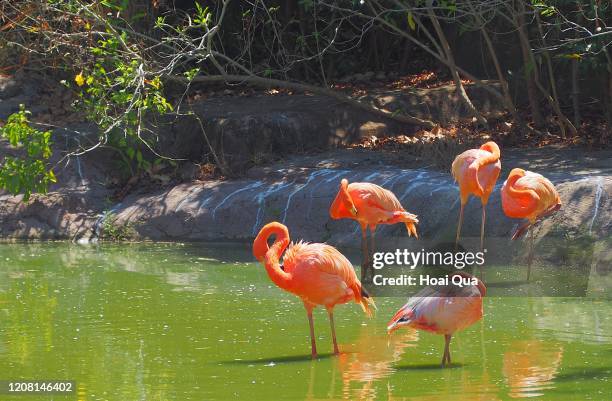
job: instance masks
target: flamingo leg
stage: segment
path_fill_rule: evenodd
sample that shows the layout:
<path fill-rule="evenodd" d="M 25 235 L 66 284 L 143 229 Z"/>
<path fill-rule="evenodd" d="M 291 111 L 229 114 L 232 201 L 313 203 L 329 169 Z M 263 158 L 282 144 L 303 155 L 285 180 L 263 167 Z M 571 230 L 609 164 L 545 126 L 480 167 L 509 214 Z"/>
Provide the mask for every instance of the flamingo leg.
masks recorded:
<path fill-rule="evenodd" d="M 373 260 L 373 255 L 375 251 L 375 234 L 376 226 L 371 226 L 370 229 L 370 238 L 371 242 L 370 249 L 371 256 L 370 260 Z"/>
<path fill-rule="evenodd" d="M 482 212 L 480 240 L 480 247 L 481 251 L 484 251 L 484 234 L 485 230 L 486 210 L 486 204 L 482 203 Z"/>
<path fill-rule="evenodd" d="M 367 226 L 363 225 L 361 226 L 362 236 L 362 255 L 361 276 L 361 280 L 363 283 L 368 275 L 369 269 L 369 256 L 367 240 Z"/>
<path fill-rule="evenodd" d="M 329 310 L 328 308 L 328 313 L 331 329 L 333 344 L 334 350 L 334 354 L 338 355 L 340 354 L 339 349 L 337 343 L 333 314 L 333 310 L 330 308 Z"/>
<path fill-rule="evenodd" d="M 459 218 L 457 229 L 455 245 L 455 251 L 459 250 L 458 249 L 458 246 L 461 230 L 463 219 L 463 217 L 465 204 L 462 200 L 461 204 Z"/>
<path fill-rule="evenodd" d="M 450 347 L 451 335 L 445 335 L 445 343 L 444 352 L 441 365 L 444 367 L 450 365 L 451 361 L 450 352 Z"/>
<path fill-rule="evenodd" d="M 513 240 L 517 240 L 519 238 L 524 234 L 526 230 L 528 230 L 531 225 L 531 222 L 527 222 L 519 227 L 517 229 L 513 235 L 511 239 Z"/>
<path fill-rule="evenodd" d="M 306 306 L 309 323 L 310 332 L 311 344 L 311 353 L 312 359 L 318 358 L 317 357 L 317 353 L 316 346 L 314 329 L 314 325 L 312 311 L 312 307 Z"/>
<path fill-rule="evenodd" d="M 482 214 L 481 225 L 480 242 L 480 246 L 481 252 L 484 252 L 484 234 L 485 230 L 486 212 L 486 203 L 482 203 Z M 483 281 L 484 279 L 484 274 L 483 265 L 480 265 L 480 277 Z"/>
<path fill-rule="evenodd" d="M 530 279 L 531 265 L 532 267 L 534 252 L 534 234 L 533 227 L 532 225 L 529 229 L 529 243 L 530 243 L 529 247 L 528 264 L 527 277 L 527 281 L 531 280 Z"/>
<path fill-rule="evenodd" d="M 450 349 L 451 335 L 446 335 L 445 338 L 447 350 L 447 362 L 450 366 L 451 362 L 451 356 Z"/>

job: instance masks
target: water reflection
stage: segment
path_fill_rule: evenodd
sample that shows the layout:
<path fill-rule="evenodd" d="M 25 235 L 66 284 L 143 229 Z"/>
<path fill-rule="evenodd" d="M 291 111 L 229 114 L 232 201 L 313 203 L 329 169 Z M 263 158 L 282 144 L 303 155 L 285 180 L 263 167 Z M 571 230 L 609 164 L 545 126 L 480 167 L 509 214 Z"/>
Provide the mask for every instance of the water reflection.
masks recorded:
<path fill-rule="evenodd" d="M 355 305 L 343 307 L 338 324 L 344 354 L 339 357 L 328 355 L 313 361 L 303 352 L 308 337 L 302 306 L 290 295 L 277 290 L 259 265 L 234 262 L 230 257 L 243 254 L 244 248 L 222 247 L 210 252 L 199 245 L 162 244 L 112 245 L 78 247 L 67 243 L 0 245 L 0 379 L 40 377 L 73 379 L 78 383 L 75 399 L 90 400 L 272 400 L 276 399 L 449 401 L 504 400 L 543 394 L 542 399 L 576 399 L 576 393 L 595 400 L 610 392 L 609 363 L 612 323 L 610 301 L 569 298 L 487 298 L 484 322 L 458 335 L 452 369 L 439 368 L 440 336 L 406 330 L 387 337 L 384 323 L 402 301 L 391 298 L 378 298 L 379 311 L 374 320 L 365 320 Z M 323 310 L 315 319 L 322 347 L 330 345 L 328 324 Z"/>
<path fill-rule="evenodd" d="M 559 344 L 535 340 L 517 341 L 512 343 L 509 350 L 504 353 L 503 360 L 503 374 L 510 388 L 509 395 L 512 398 L 525 398 L 543 396 L 546 390 L 554 389 L 554 384 L 553 380 L 556 376 L 562 361 L 563 351 L 563 346 Z"/>
<path fill-rule="evenodd" d="M 612 344 L 612 321 L 607 302 L 598 300 L 582 299 L 536 298 L 531 301 L 531 314 L 535 327 L 552 335 L 560 341 L 578 341 L 599 344 Z"/>
<path fill-rule="evenodd" d="M 349 400 L 378 400 L 375 382 L 391 375 L 396 370 L 391 366 L 399 361 L 407 348 L 416 346 L 418 339 L 418 332 L 414 330 L 406 330 L 391 337 L 386 334 L 371 335 L 372 328 L 362 326 L 357 341 L 353 344 L 344 348 L 356 350 L 340 356 L 338 361 L 342 374 L 342 390 L 343 398 Z"/>

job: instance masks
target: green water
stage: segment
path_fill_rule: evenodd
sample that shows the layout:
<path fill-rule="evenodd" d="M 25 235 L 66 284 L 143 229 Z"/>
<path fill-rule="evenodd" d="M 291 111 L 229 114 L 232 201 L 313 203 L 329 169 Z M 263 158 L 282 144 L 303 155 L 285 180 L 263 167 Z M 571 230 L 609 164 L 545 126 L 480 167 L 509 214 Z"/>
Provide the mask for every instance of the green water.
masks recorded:
<path fill-rule="evenodd" d="M 310 361 L 307 319 L 300 301 L 274 287 L 262 267 L 252 262 L 248 245 L 204 245 L 156 244 L 83 246 L 58 243 L 0 245 L 0 380 L 23 379 L 61 379 L 77 381 L 76 395 L 0 396 L 2 400 L 281 400 L 503 400 L 532 397 L 541 400 L 607 400 L 612 392 L 611 372 L 612 342 L 612 302 L 579 298 L 485 298 L 485 320 L 456 335 L 451 346 L 453 367 L 440 369 L 443 338 L 426 333 L 400 330 L 387 337 L 384 324 L 404 300 L 400 298 L 379 298 L 377 318 L 366 319 L 355 303 L 336 308 L 336 325 L 342 356 L 330 356 L 331 344 L 327 315 L 320 309 L 314 315 L 321 359 Z"/>

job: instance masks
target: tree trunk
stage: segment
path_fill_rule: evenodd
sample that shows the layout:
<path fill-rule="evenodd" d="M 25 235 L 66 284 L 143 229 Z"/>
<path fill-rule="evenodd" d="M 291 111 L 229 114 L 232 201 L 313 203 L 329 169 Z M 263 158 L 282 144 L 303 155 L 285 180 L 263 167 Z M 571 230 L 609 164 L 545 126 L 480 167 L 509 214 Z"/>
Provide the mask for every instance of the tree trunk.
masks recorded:
<path fill-rule="evenodd" d="M 494 65 L 498 79 L 500 82 L 502 89 L 502 93 L 504 97 L 506 106 L 515 118 L 517 118 L 517 111 L 512 99 L 509 89 L 508 83 L 503 73 L 497 56 L 494 47 L 490 38 L 484 26 L 481 27 L 481 32 L 487 46 L 488 51 Z"/>
<path fill-rule="evenodd" d="M 480 26 L 480 31 L 487 47 L 488 52 L 494 65 L 498 79 L 501 85 L 503 98 L 507 109 L 512 115 L 516 124 L 523 124 L 522 119 L 519 118 L 517 111 L 511 96 L 508 83 L 502 71 L 494 46 L 485 26 L 485 22 L 474 6 L 471 0 L 467 3 L 469 3 L 470 8 Z"/>
<path fill-rule="evenodd" d="M 604 94 L 604 99 L 608 99 L 604 103 L 605 112 L 607 121 L 609 126 L 612 126 L 612 57 L 609 52 L 607 48 L 605 50 L 605 55 L 607 60 L 608 80 L 607 94 Z"/>
<path fill-rule="evenodd" d="M 548 100 L 559 119 L 559 126 L 561 131 L 561 135 L 564 140 L 566 137 L 566 133 L 565 126 L 569 129 L 572 136 L 575 136 L 577 132 L 575 127 L 563 113 L 561 109 L 558 97 L 555 78 L 549 51 L 546 48 L 546 41 L 543 32 L 539 15 L 536 11 L 535 16 L 538 30 L 542 43 L 544 59 L 547 67 L 547 71 L 549 79 L 550 88 L 552 92 L 552 97 L 542 86 L 541 89 Z"/>
<path fill-rule="evenodd" d="M 470 99 L 461 81 L 450 46 L 442 29 L 432 7 L 432 1 L 428 1 L 428 15 L 434 27 L 434 29 L 439 40 L 448 62 L 448 66 L 454 81 L 458 95 L 469 111 L 477 120 L 481 124 L 487 126 L 488 124 L 487 120 L 483 117 L 473 104 Z"/>
<path fill-rule="evenodd" d="M 574 126 L 580 126 L 581 122 L 580 106 L 580 102 L 579 95 L 580 91 L 578 77 L 578 60 L 574 58 L 571 62 L 571 72 L 572 92 L 571 94 L 572 100 L 574 119 Z"/>
<path fill-rule="evenodd" d="M 539 107 L 539 100 L 537 95 L 536 74 L 537 65 L 533 56 L 530 45 L 528 34 L 526 30 L 525 15 L 525 7 L 523 1 L 519 0 L 517 3 L 519 4 L 518 10 L 515 10 L 514 20 L 519 38 L 521 50 L 523 58 L 523 64 L 525 72 L 525 76 L 527 87 L 527 91 L 529 103 L 532 114 L 533 121 L 536 127 L 543 127 L 543 119 Z"/>

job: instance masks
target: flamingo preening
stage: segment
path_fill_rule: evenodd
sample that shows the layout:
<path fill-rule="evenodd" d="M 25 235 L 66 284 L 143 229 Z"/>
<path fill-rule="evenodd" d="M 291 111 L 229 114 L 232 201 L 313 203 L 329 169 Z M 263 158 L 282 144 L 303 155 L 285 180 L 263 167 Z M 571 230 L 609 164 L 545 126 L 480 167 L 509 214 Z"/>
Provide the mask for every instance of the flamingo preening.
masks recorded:
<path fill-rule="evenodd" d="M 534 240 L 533 227 L 537 222 L 560 209 L 561 203 L 559 195 L 554 185 L 546 178 L 539 174 L 518 168 L 514 168 L 510 173 L 501 190 L 502 206 L 504 213 L 511 218 L 517 218 L 526 219 L 529 221 L 518 228 L 512 238 L 514 240 L 519 239 L 528 229 L 530 232 L 530 247 L 528 259 L 528 265 L 527 280 L 529 280 L 533 256 L 533 244 Z"/>
<path fill-rule="evenodd" d="M 484 251 L 484 238 L 485 220 L 486 214 L 485 209 L 501 170 L 500 154 L 500 150 L 498 146 L 495 142 L 491 141 L 484 144 L 478 149 L 470 149 L 456 156 L 452 164 L 451 172 L 460 189 L 460 199 L 461 205 L 459 219 L 456 236 L 455 247 L 457 247 L 459 241 L 463 219 L 464 208 L 469 199 L 470 195 L 480 198 L 482 205 L 482 214 L 480 240 L 480 248 Z"/>
<path fill-rule="evenodd" d="M 311 349 L 313 359 L 317 356 L 312 310 L 318 305 L 324 306 L 328 311 L 335 354 L 339 354 L 334 325 L 333 312 L 335 305 L 354 301 L 359 304 L 367 315 L 371 316 L 375 307 L 374 301 L 362 287 L 349 260 L 336 249 L 326 244 L 299 242 L 290 244 L 290 239 L 287 227 L 277 222 L 272 222 L 262 228 L 253 243 L 253 254 L 264 266 L 271 280 L 279 287 L 300 297 L 303 302 L 307 312 L 310 327 Z M 268 247 L 268 240 L 272 235 L 276 237 L 272 246 Z M 279 263 L 283 256 L 283 264 Z"/>
<path fill-rule="evenodd" d="M 463 279 L 475 280 L 476 284 L 467 284 L 460 286 L 450 283 L 444 286 L 430 287 L 425 287 L 412 297 L 408 301 L 393 317 L 388 324 L 387 330 L 390 333 L 401 327 L 406 326 L 439 334 L 445 335 L 445 346 L 442 361 L 442 367 L 451 363 L 450 346 L 451 337 L 456 332 L 470 326 L 482 318 L 483 314 L 483 306 L 482 299 L 486 293 L 486 287 L 480 280 L 463 272 L 456 272 L 449 276 L 453 277 L 459 275 Z"/>
<path fill-rule="evenodd" d="M 362 268 L 362 278 L 367 277 L 366 268 L 370 259 L 368 251 L 367 231 L 369 227 L 371 243 L 370 252 L 374 253 L 374 241 L 377 224 L 389 224 L 404 223 L 409 235 L 413 235 L 418 238 L 416 227 L 418 221 L 417 216 L 406 211 L 393 193 L 375 184 L 357 182 L 349 184 L 347 179 L 342 179 L 339 190 L 329 210 L 331 218 L 336 219 L 349 218 L 357 221 L 361 227 L 362 237 L 362 251 L 363 255 Z"/>

